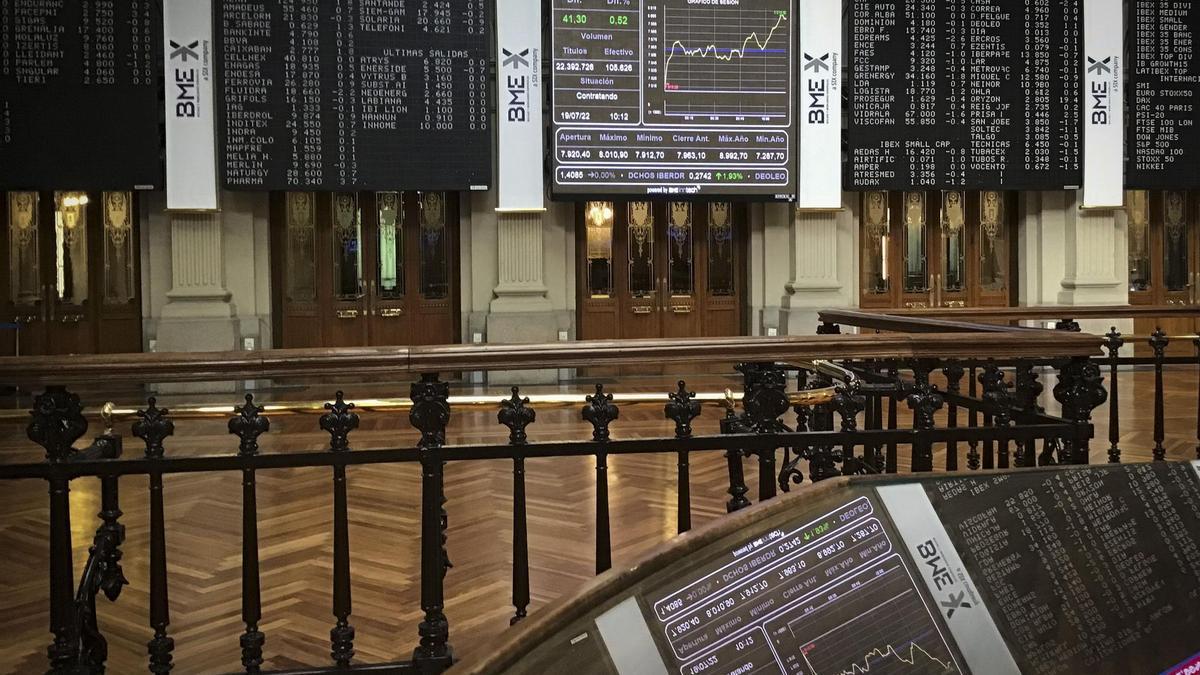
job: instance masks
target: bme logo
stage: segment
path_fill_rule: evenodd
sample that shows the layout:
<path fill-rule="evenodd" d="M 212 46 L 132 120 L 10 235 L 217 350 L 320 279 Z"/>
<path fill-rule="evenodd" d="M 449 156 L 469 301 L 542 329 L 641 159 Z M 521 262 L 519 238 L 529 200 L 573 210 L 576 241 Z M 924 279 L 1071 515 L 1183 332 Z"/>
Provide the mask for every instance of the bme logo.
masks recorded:
<path fill-rule="evenodd" d="M 529 92 L 528 75 L 506 75 L 506 87 L 509 94 L 509 99 L 507 105 L 507 119 L 511 122 L 526 122 L 529 117 Z M 519 52 L 515 52 L 502 48 L 503 57 L 502 68 L 511 68 L 515 71 L 520 72 L 522 68 L 530 70 L 530 62 L 528 58 L 531 50 L 527 48 Z"/>
<path fill-rule="evenodd" d="M 193 41 L 186 45 L 182 45 L 171 39 L 170 44 L 172 48 L 171 59 L 179 58 L 181 61 L 186 63 L 189 57 L 199 60 L 199 55 L 195 50 L 199 45 L 199 41 Z"/>
<path fill-rule="evenodd" d="M 1098 60 L 1088 55 L 1087 75 L 1097 77 L 1088 84 L 1091 104 L 1089 108 L 1090 116 L 1090 123 L 1094 125 L 1106 125 L 1110 123 L 1111 93 L 1110 83 L 1107 77 L 1112 74 L 1113 57 L 1111 56 Z"/>
<path fill-rule="evenodd" d="M 831 69 L 829 61 L 832 55 L 828 52 L 816 58 L 808 53 L 803 54 L 805 62 L 802 71 L 812 71 L 806 79 L 807 107 L 807 120 L 809 124 L 828 124 L 829 74 L 822 75 L 822 72 L 829 73 Z"/>
<path fill-rule="evenodd" d="M 199 115 L 197 89 L 199 72 L 197 66 L 200 60 L 197 50 L 201 42 L 197 39 L 185 44 L 170 39 L 171 52 L 169 60 L 177 60 L 185 64 L 191 59 L 197 62 L 197 65 L 178 66 L 174 67 L 175 99 L 175 113 L 177 118 L 195 118 Z"/>
<path fill-rule="evenodd" d="M 939 593 L 946 590 L 947 594 L 940 602 L 941 606 L 947 610 L 946 617 L 951 619 L 958 609 L 968 609 L 973 606 L 965 600 L 967 593 L 965 589 L 956 589 L 957 582 L 954 576 L 945 563 L 942 554 L 933 540 L 929 539 L 917 546 L 917 551 L 921 558 L 924 566 L 923 570 L 928 576 Z"/>

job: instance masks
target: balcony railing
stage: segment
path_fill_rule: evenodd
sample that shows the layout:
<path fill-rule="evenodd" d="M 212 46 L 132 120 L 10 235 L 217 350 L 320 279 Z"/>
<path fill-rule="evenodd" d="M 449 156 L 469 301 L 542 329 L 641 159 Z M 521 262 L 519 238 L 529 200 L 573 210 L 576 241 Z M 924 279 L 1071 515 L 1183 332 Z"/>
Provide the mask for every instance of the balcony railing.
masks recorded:
<path fill-rule="evenodd" d="M 1107 398 L 1101 367 L 1115 367 L 1120 338 L 1050 330 L 1014 329 L 917 318 L 890 318 L 852 312 L 826 312 L 820 335 L 803 337 L 612 341 L 510 346 L 501 345 L 0 359 L 0 383 L 45 387 L 34 400 L 27 436 L 45 451 L 45 462 L 0 465 L 0 480 L 40 479 L 49 485 L 50 668 L 54 672 L 102 671 L 108 653 L 97 595 L 116 601 L 124 582 L 122 555 L 149 556 L 147 647 L 151 672 L 168 673 L 174 658 L 169 592 L 164 476 L 188 473 L 232 473 L 241 484 L 241 665 L 248 672 L 260 672 L 265 662 L 257 503 L 259 471 L 316 466 L 329 470 L 333 536 L 329 660 L 304 672 L 334 672 L 356 665 L 346 471 L 348 466 L 410 464 L 421 467 L 420 600 L 423 619 L 415 628 L 412 659 L 378 666 L 418 672 L 442 672 L 453 660 L 443 580 L 452 566 L 446 550 L 448 521 L 456 510 L 443 491 L 445 475 L 459 464 L 488 459 L 512 463 L 512 624 L 527 616 L 531 592 L 525 461 L 530 458 L 584 456 L 595 459 L 594 568 L 600 574 L 612 565 L 608 462 L 611 456 L 631 453 L 668 454 L 674 461 L 678 532 L 690 530 L 692 517 L 690 463 L 695 453 L 720 453 L 727 469 L 726 509 L 734 512 L 803 483 L 845 474 L 1025 467 L 1088 462 L 1092 411 Z M 250 394 L 229 410 L 230 451 L 178 457 L 169 449 L 177 420 L 152 397 L 137 413 L 132 432 L 141 448 L 123 453 L 129 441 L 106 429 L 82 450 L 74 446 L 88 431 L 82 401 L 67 386 L 121 383 L 344 376 L 416 376 L 409 388 L 408 421 L 421 435 L 413 447 L 352 449 L 352 435 L 361 423 L 360 410 L 337 390 L 317 423 L 328 436 L 328 447 L 320 452 L 260 452 L 259 441 L 272 430 L 268 413 Z M 743 391 L 705 408 L 683 380 L 662 399 L 663 436 L 614 440 L 611 429 L 620 425 L 620 405 L 602 384 L 579 405 L 579 416 L 592 426 L 590 439 L 532 443 L 526 429 L 536 421 L 535 405 L 516 388 L 496 406 L 497 442 L 476 445 L 446 444 L 446 429 L 453 413 L 446 375 L 463 371 L 647 365 L 736 363 Z M 73 479 L 99 477 L 103 496 L 99 528 L 78 586 L 73 576 L 69 490 Z M 148 476 L 149 550 L 123 553 L 118 491 L 122 477 Z M 1052 397 L 1062 406 L 1060 416 L 1044 411 L 1039 374 L 1049 369 L 1057 375 Z M 694 434 L 697 417 L 718 414 L 720 434 Z M 901 332 L 838 335 L 840 325 Z M 747 485 L 746 461 L 757 465 L 757 485 Z M 1108 459 L 1121 460 L 1115 439 Z M 899 424 L 905 408 L 912 424 Z M 1166 358 L 1155 352 L 1159 373 Z"/>

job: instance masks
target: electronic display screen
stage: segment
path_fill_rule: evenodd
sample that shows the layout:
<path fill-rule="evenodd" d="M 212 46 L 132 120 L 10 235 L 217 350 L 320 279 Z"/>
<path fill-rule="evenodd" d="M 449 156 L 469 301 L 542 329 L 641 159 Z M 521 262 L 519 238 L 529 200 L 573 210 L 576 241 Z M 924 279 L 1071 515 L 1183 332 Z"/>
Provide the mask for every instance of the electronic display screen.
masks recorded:
<path fill-rule="evenodd" d="M 225 188 L 237 190 L 486 190 L 491 176 L 490 80 L 489 76 L 490 0 L 378 0 L 360 3 L 335 0 L 246 0 L 238 2 L 215 2 L 219 96 L 216 107 L 220 130 L 220 169 Z"/>
<path fill-rule="evenodd" d="M 1149 463 L 940 479 L 927 482 L 925 487 L 936 513 L 974 578 L 1021 672 L 1117 674 L 1135 672 L 1159 673 L 1200 653 L 1200 483 L 1191 467 L 1182 463 Z"/>
<path fill-rule="evenodd" d="M 1192 188 L 1200 186 L 1200 126 L 1196 117 L 1200 109 L 1200 44 L 1200 4 L 1175 0 L 1132 0 L 1128 3 L 1131 67 L 1129 71 L 1129 110 L 1126 181 L 1130 188 Z"/>
<path fill-rule="evenodd" d="M 745 518 L 715 538 L 675 546 L 663 566 L 654 557 L 624 571 L 611 584 L 629 584 L 607 598 L 588 597 L 590 611 L 552 630 L 505 673 L 520 675 L 549 672 L 606 673 L 613 675 L 864 675 L 868 673 L 1160 673 L 1176 675 L 1200 666 L 1200 467 L 1200 461 L 1045 468 L 944 476 L 855 478 L 791 501 L 787 508 L 764 507 L 760 521 Z"/>
<path fill-rule="evenodd" d="M 1081 84 L 1083 0 L 1025 0 L 1021 2 L 978 2 L 971 0 L 851 0 L 847 1 L 849 49 L 846 187 L 861 190 L 961 189 L 1070 189 L 1082 183 L 1082 105 Z"/>
<path fill-rule="evenodd" d="M 703 3 L 690 0 L 552 0 L 553 136 L 552 192 L 558 195 L 626 194 L 679 196 L 738 195 L 791 199 L 797 191 L 792 156 L 795 142 L 794 105 L 795 35 L 792 0 L 727 0 Z"/>
<path fill-rule="evenodd" d="M 854 673 L 881 672 L 962 673 L 958 657 L 904 557 L 871 498 L 861 496 L 813 520 L 773 529 L 662 588 L 654 589 L 643 595 L 652 615 L 651 630 L 679 675 Z"/>
<path fill-rule="evenodd" d="M 161 3 L 150 0 L 124 0 L 120 2 L 80 2 L 73 0 L 4 1 L 0 3 L 0 187 L 19 189 L 153 189 L 163 186 L 162 139 L 159 126 L 163 110 L 160 85 L 163 53 L 163 23 Z"/>

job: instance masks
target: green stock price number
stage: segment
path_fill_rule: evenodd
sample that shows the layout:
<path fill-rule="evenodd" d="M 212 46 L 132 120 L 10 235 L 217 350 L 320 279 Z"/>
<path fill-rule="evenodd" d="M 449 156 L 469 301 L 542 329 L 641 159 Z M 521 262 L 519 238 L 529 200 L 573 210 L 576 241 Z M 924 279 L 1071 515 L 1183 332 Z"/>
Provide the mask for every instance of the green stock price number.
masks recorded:
<path fill-rule="evenodd" d="M 562 21 L 564 24 L 581 25 L 588 23 L 588 15 L 581 13 L 567 13 L 562 15 Z"/>
<path fill-rule="evenodd" d="M 615 26 L 629 26 L 629 15 L 611 15 L 609 18 L 609 24 Z"/>
<path fill-rule="evenodd" d="M 715 172 L 714 176 L 718 182 L 732 182 L 741 181 L 745 178 L 743 172 L 733 171 L 725 171 L 721 172 Z"/>

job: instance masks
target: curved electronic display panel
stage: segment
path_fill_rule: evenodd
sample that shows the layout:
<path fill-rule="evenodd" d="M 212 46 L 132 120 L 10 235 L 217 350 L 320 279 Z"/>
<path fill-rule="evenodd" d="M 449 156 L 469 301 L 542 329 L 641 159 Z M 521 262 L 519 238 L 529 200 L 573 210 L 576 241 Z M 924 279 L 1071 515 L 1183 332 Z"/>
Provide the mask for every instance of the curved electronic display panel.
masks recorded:
<path fill-rule="evenodd" d="M 795 145 L 794 94 L 796 28 L 792 14 L 793 0 L 724 0 L 715 3 L 690 0 L 552 0 L 553 134 L 553 192 L 558 195 L 735 195 L 793 199 L 796 189 L 792 153 Z"/>
<path fill-rule="evenodd" d="M 622 675 L 858 675 L 884 673 L 1176 673 L 1200 666 L 1200 464 L 1163 463 L 907 477 L 837 479 L 728 517 L 705 529 L 677 538 L 635 566 L 599 577 L 571 600 L 544 611 L 498 644 L 488 645 L 456 667 L 454 673 L 616 673 Z"/>

